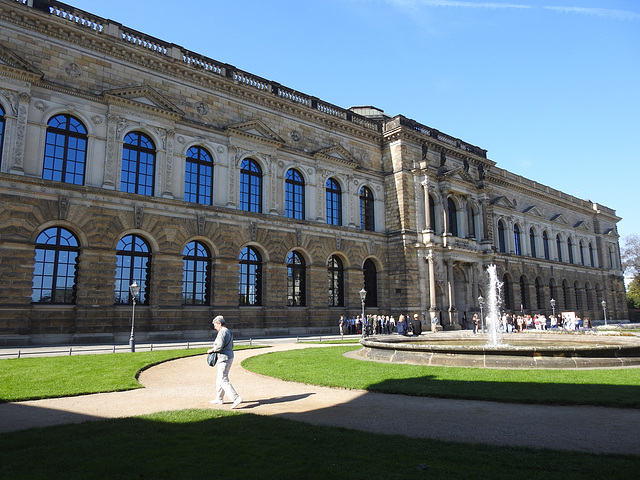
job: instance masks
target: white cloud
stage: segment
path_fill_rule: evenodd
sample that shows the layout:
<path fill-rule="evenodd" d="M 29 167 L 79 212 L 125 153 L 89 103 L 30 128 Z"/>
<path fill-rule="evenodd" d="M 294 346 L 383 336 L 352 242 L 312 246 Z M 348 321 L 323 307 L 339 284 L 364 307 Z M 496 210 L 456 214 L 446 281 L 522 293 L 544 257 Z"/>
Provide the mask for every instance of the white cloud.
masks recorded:
<path fill-rule="evenodd" d="M 629 11 L 612 9 L 598 8 L 568 7 L 561 7 L 547 6 L 543 8 L 562 13 L 575 13 L 619 20 L 640 20 L 640 13 Z"/>

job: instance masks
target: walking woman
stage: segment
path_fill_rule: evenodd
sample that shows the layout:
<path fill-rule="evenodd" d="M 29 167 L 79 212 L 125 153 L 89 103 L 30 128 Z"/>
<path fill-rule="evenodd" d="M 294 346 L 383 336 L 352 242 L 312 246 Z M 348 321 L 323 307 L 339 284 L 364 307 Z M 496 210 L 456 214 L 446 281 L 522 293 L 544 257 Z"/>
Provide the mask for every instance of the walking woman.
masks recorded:
<path fill-rule="evenodd" d="M 225 394 L 233 401 L 231 408 L 236 409 L 243 399 L 239 396 L 230 382 L 228 376 L 234 358 L 233 345 L 233 337 L 232 333 L 226 326 L 224 316 L 220 315 L 214 318 L 212 322 L 214 329 L 218 332 L 212 347 L 206 353 L 218 352 L 216 387 L 216 398 L 210 403 L 222 404 Z"/>

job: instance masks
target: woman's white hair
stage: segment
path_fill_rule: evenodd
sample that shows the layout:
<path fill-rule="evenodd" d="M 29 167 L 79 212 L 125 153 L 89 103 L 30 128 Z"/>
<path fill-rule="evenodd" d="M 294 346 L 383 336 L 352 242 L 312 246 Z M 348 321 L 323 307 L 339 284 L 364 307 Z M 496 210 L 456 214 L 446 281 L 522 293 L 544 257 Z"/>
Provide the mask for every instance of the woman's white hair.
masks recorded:
<path fill-rule="evenodd" d="M 226 323 L 224 317 L 221 315 L 219 315 L 215 317 L 212 322 L 214 324 L 226 325 Z"/>

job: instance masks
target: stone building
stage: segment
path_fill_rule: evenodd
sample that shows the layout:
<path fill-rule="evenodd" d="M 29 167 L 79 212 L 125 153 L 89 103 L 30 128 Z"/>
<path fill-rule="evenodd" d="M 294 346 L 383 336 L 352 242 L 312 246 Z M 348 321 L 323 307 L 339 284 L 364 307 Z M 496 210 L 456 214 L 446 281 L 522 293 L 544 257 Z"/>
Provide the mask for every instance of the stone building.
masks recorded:
<path fill-rule="evenodd" d="M 498 168 L 482 149 L 400 115 L 392 117 L 373 107 L 343 108 L 54 0 L 0 0 L 0 344 L 125 341 L 131 325 L 131 283 L 140 285 L 135 324 L 137 339 L 149 340 L 209 337 L 211 316 L 222 313 L 240 335 L 336 332 L 340 315 L 358 315 L 362 307 L 359 292 L 364 286 L 366 313 L 394 314 L 418 312 L 426 324 L 437 318 L 446 329 L 460 328 L 463 315 L 478 311 L 478 297 L 484 295 L 486 266 L 496 263 L 504 286 L 504 310 L 551 313 L 550 298 L 556 299 L 556 310 L 602 319 L 604 299 L 610 320 L 627 317 L 614 210 L 580 199 Z"/>

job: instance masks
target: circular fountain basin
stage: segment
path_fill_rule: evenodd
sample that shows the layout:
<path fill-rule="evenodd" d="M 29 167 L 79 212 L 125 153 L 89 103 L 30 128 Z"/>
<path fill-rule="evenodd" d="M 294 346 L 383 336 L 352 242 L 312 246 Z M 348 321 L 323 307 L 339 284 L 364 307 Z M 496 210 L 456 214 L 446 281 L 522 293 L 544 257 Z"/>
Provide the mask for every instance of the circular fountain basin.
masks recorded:
<path fill-rule="evenodd" d="M 488 338 L 485 334 L 471 335 L 460 333 L 435 333 L 412 337 L 393 335 L 369 337 L 360 341 L 363 347 L 358 353 L 359 356 L 372 360 L 399 363 L 440 366 L 456 366 L 494 368 L 604 368 L 634 366 L 640 366 L 640 337 L 599 336 L 576 334 L 544 334 L 526 333 L 502 335 L 502 343 L 495 346 L 487 345 Z"/>

